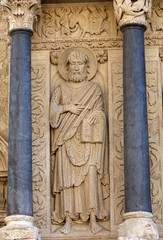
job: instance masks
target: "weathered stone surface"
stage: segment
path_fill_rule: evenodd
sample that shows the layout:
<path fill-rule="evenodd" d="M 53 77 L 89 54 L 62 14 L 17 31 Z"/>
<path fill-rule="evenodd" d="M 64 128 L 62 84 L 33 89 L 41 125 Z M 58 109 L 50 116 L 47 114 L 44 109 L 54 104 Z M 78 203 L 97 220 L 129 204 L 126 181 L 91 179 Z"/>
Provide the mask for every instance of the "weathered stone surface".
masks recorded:
<path fill-rule="evenodd" d="M 16 239 L 25 240 L 41 240 L 40 237 L 39 233 L 37 228 L 33 226 L 33 221 L 34 221 L 32 217 L 21 215 L 14 215 L 12 216 L 6 217 L 5 220 L 6 226 L 0 229 L 0 239 L 3 240 L 18 240 Z"/>
<path fill-rule="evenodd" d="M 59 230 L 66 235 L 72 233 L 74 221 L 81 220 L 83 224 L 87 221 L 90 221 L 90 230 L 94 235 L 103 230 L 96 220 L 106 220 L 110 217 L 104 204 L 104 200 L 109 197 L 108 155 L 107 148 L 107 129 L 106 118 L 104 112 L 104 107 L 103 94 L 99 85 L 91 81 L 93 77 L 96 82 L 97 63 L 96 58 L 92 51 L 86 48 L 71 48 L 62 53 L 59 59 L 59 72 L 65 81 L 57 86 L 54 91 L 51 99 L 50 114 L 50 122 L 51 126 L 54 130 L 52 137 L 51 150 L 54 163 L 53 191 L 53 195 L 55 198 L 54 210 L 52 214 L 52 223 L 60 224 L 63 221 L 65 225 Z"/>
<path fill-rule="evenodd" d="M 53 239 L 56 226 L 51 225 L 51 214 L 53 203 L 51 199 L 50 187 L 50 145 L 49 114 L 49 104 L 51 95 L 58 81 L 58 58 L 64 49 L 73 46 L 85 46 L 91 48 L 98 58 L 98 81 L 104 93 L 105 110 L 106 116 L 109 120 L 109 154 L 110 192 L 110 200 L 106 203 L 110 208 L 110 221 L 102 223 L 110 232 L 106 237 L 100 236 L 98 237 L 90 235 L 88 239 L 115 239 L 117 235 L 117 226 L 123 221 L 124 203 L 124 172 L 123 157 L 124 153 L 123 134 L 123 98 L 122 75 L 122 47 L 123 43 L 122 34 L 116 26 L 116 20 L 114 16 L 112 1 L 91 3 L 84 2 L 65 4 L 60 1 L 56 4 L 42 4 L 42 13 L 40 19 L 34 26 L 34 36 L 32 39 L 32 103 L 32 135 L 33 141 L 32 145 L 33 162 L 34 212 L 36 222 L 35 223 L 41 230 L 42 239 L 46 240 Z M 162 192 L 163 180 L 162 171 L 162 159 L 163 143 L 161 130 L 162 114 L 162 100 L 161 80 L 163 75 L 159 53 L 159 48 L 163 47 L 162 0 L 155 0 L 153 3 L 151 21 L 147 21 L 147 30 L 145 33 L 146 57 L 147 90 L 148 108 L 149 140 L 151 168 L 151 189 L 152 205 L 154 220 L 157 224 L 161 239 L 163 235 Z M 95 5 L 98 12 L 101 5 L 105 5 L 107 17 L 103 22 L 105 26 L 109 26 L 109 32 L 105 31 L 98 34 L 88 32 L 84 36 L 80 36 L 81 32 L 81 23 L 76 23 L 77 29 L 73 33 L 68 27 L 68 30 L 72 33 L 68 36 L 64 34 L 62 23 L 59 23 L 56 35 L 54 29 L 57 16 L 55 12 L 55 8 L 62 8 L 66 11 L 71 8 L 70 13 L 65 21 L 69 21 L 71 15 L 77 6 L 77 10 L 82 5 L 83 9 L 79 15 L 87 14 L 86 20 L 90 12 L 87 5 Z M 10 42 L 6 34 L 8 31 L 7 24 L 0 15 L 0 38 L 1 50 L 6 48 L 6 52 L 0 52 L 0 57 L 2 65 L 0 69 L 0 87 L 1 91 L 0 112 L 0 134 L 7 141 L 8 123 L 8 90 L 9 68 L 9 54 Z M 50 61 L 50 54 L 55 55 L 54 64 Z M 68 239 L 68 237 L 58 236 L 57 239 Z M 78 236 L 79 239 L 85 239 L 81 236 Z M 103 15 L 99 21 L 102 21 Z"/>
<path fill-rule="evenodd" d="M 139 211 L 135 212 L 132 212 L 124 214 L 124 222 L 121 224 L 120 225 L 118 229 L 118 240 L 126 240 L 130 239 L 135 240 L 147 239 L 158 240 L 159 238 L 159 237 L 156 225 L 153 221 L 152 218 L 153 217 L 151 213 L 147 212 L 144 212 Z"/>

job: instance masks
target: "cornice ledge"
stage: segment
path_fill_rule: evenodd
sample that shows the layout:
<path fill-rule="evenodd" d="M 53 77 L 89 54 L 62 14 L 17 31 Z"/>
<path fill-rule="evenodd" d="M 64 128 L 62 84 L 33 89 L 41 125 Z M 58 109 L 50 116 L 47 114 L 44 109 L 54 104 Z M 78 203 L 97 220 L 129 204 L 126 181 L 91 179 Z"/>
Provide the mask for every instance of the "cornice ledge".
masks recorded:
<path fill-rule="evenodd" d="M 37 21 L 37 16 L 41 14 L 41 0 L 0 0 L 0 6 L 2 7 L 1 10 L 2 10 L 5 17 L 9 22 L 9 31 L 22 28 L 25 29 L 32 30 L 33 32 L 33 25 L 35 18 Z"/>
<path fill-rule="evenodd" d="M 120 27 L 127 24 L 131 24 L 133 23 L 142 24 L 146 26 L 146 20 L 150 18 L 151 14 L 152 0 L 139 0 L 135 1 L 127 0 L 113 0 L 114 10 L 117 22 L 118 23 Z"/>

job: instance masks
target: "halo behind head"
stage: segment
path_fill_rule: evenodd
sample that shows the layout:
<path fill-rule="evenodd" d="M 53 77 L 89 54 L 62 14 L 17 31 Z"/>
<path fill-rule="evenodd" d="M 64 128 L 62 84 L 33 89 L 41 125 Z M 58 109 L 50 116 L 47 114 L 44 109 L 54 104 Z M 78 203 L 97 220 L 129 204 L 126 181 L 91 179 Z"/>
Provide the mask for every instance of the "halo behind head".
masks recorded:
<path fill-rule="evenodd" d="M 69 80 L 69 72 L 67 68 L 67 63 L 72 60 L 71 59 L 74 55 L 78 57 L 81 57 L 82 61 L 83 59 L 85 63 L 89 61 L 89 71 L 87 74 L 87 79 L 90 80 L 93 78 L 97 70 L 97 63 L 96 58 L 93 52 L 89 49 L 85 47 L 72 47 L 67 49 L 66 49 L 60 56 L 58 60 L 58 70 L 60 74 L 65 80 Z"/>

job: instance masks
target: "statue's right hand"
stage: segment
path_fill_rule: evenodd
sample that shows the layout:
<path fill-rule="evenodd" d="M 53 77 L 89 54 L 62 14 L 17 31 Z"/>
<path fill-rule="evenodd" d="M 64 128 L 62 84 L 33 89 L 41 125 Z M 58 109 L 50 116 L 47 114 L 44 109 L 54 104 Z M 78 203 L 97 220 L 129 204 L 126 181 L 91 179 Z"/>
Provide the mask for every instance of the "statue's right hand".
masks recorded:
<path fill-rule="evenodd" d="M 86 106 L 81 106 L 77 105 L 73 104 L 75 105 L 69 105 L 68 107 L 68 111 L 74 114 L 79 115 L 85 107 Z"/>

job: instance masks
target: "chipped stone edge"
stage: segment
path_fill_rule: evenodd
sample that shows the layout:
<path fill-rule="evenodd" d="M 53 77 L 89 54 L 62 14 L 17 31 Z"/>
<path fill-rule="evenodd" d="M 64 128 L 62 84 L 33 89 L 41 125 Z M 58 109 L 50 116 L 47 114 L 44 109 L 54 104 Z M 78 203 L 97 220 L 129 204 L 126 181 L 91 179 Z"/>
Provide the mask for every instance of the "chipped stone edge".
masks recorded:
<path fill-rule="evenodd" d="M 20 215 L 13 215 L 5 218 L 5 220 L 6 226 L 0 229 L 0 239 L 3 240 L 15 240 L 19 239 L 23 240 L 41 240 L 39 233 L 39 230 L 35 227 L 33 226 L 34 220 L 34 218 L 30 216 Z"/>
<path fill-rule="evenodd" d="M 124 222 L 119 225 L 118 230 L 118 240 L 144 240 L 142 239 L 151 240 L 158 240 L 159 238 L 159 236 L 156 224 L 153 221 L 153 217 L 152 213 L 148 212 L 139 211 L 137 212 L 133 212 L 125 213 L 123 217 Z"/>

